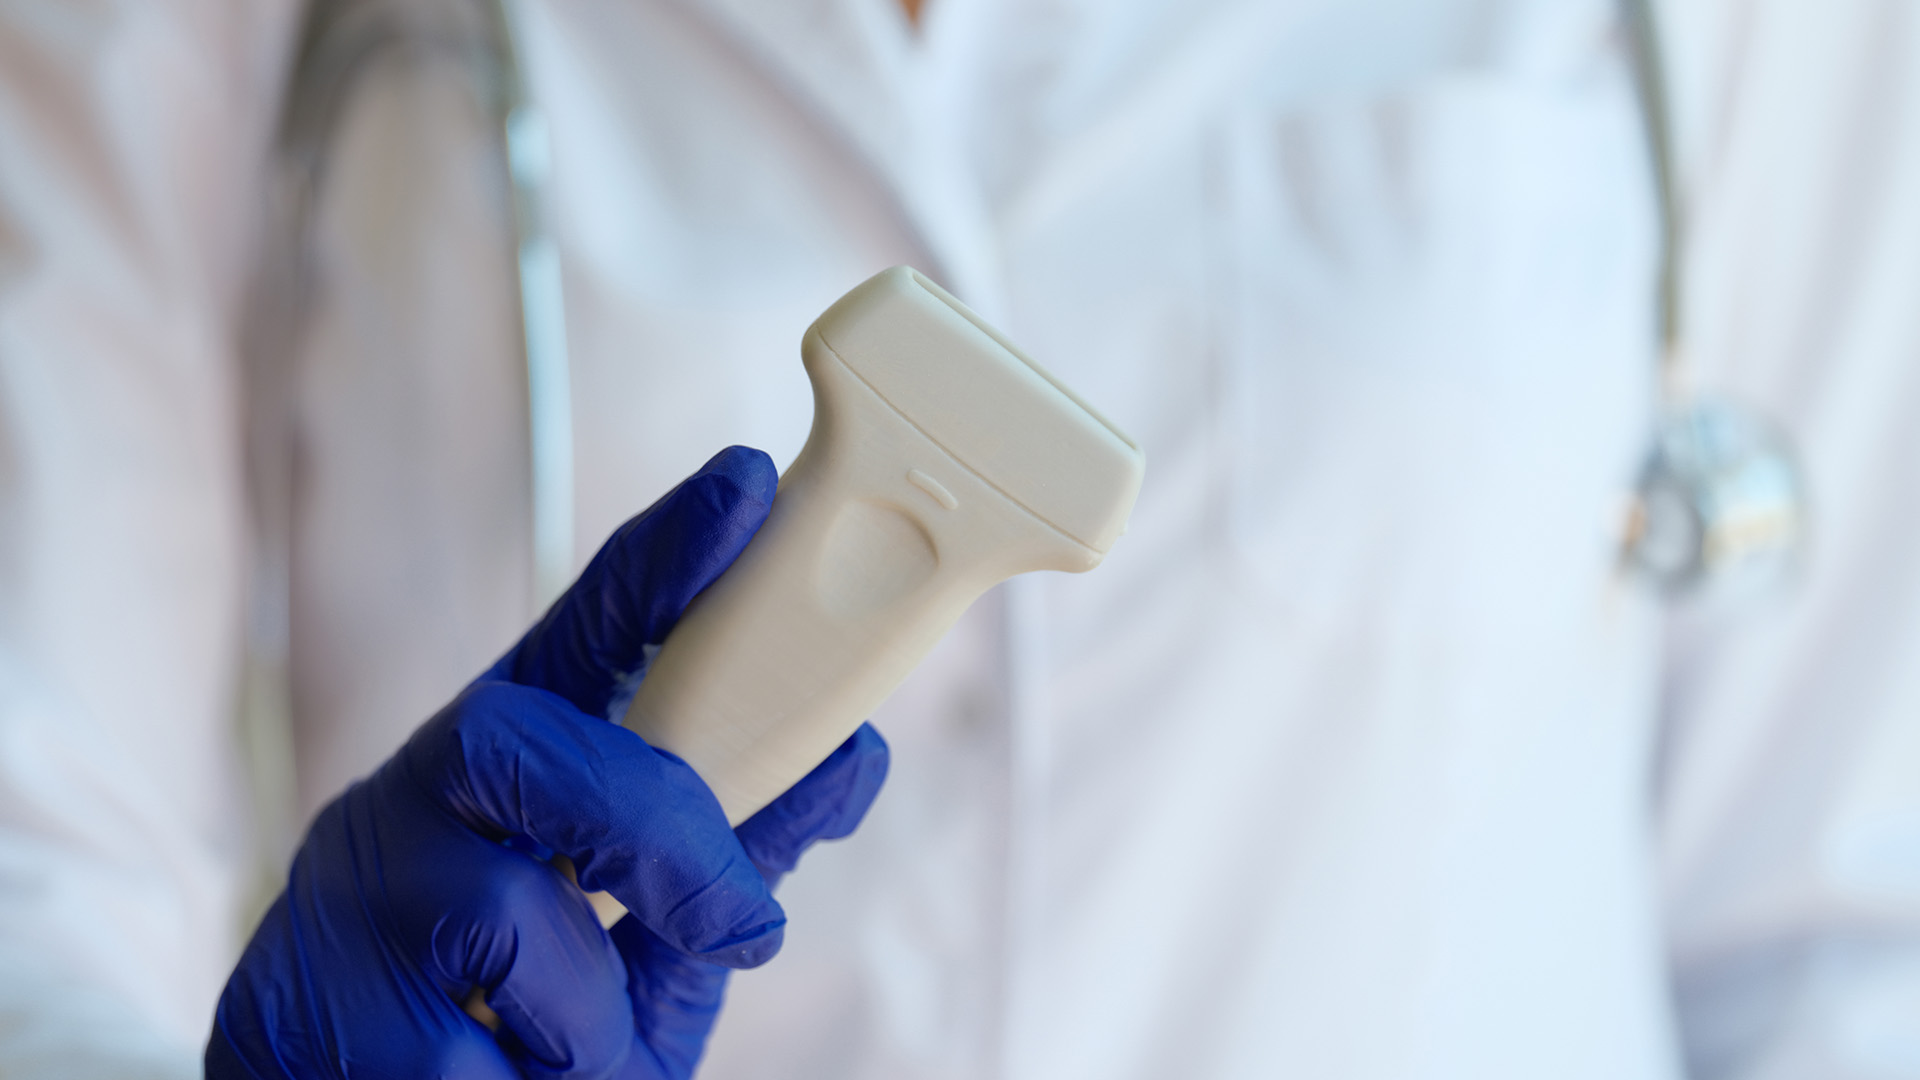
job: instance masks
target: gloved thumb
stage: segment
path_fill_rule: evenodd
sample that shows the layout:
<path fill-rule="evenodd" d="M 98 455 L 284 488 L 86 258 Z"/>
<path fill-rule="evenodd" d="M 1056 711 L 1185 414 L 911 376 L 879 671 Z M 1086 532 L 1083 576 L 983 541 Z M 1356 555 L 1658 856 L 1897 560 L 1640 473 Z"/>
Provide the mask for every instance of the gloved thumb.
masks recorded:
<path fill-rule="evenodd" d="M 618 720 L 611 713 L 631 695 L 653 650 L 663 641 L 690 601 L 731 565 L 767 518 L 779 480 L 771 459 L 761 451 L 734 445 L 714 456 L 704 467 L 613 533 L 578 579 L 535 626 L 489 672 L 487 677 L 544 689 L 560 695 L 589 715 Z"/>
<path fill-rule="evenodd" d="M 863 724 L 834 753 L 782 795 L 734 829 L 739 841 L 770 887 L 794 868 L 802 852 L 819 840 L 840 838 L 852 834 L 876 798 L 891 765 L 888 744 L 870 724 Z"/>

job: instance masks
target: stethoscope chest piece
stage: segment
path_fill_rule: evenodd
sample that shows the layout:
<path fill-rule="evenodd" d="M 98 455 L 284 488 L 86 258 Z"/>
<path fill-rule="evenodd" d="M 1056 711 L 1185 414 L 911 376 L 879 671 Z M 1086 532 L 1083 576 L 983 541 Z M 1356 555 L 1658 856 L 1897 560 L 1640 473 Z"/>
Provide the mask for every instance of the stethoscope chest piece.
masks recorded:
<path fill-rule="evenodd" d="M 1708 586 L 1760 586 L 1784 577 L 1803 544 L 1806 518 L 1804 487 L 1798 463 L 1784 434 L 1750 409 L 1725 399 L 1704 397 L 1678 403 L 1664 412 L 1641 470 L 1629 512 L 1623 551 L 1624 561 L 1668 595 L 1690 594 Z"/>

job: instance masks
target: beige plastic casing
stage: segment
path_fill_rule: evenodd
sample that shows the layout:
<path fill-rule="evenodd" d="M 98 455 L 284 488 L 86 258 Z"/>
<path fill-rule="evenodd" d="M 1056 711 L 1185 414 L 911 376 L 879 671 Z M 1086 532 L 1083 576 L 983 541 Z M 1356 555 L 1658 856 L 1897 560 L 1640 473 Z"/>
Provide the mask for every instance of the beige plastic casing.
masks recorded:
<path fill-rule="evenodd" d="M 801 350 L 816 400 L 809 441 L 781 480 L 769 518 L 732 567 L 694 601 L 649 665 L 623 723 L 652 743 L 685 759 L 711 787 L 734 825 L 760 809 L 819 764 L 868 717 L 983 592 L 1014 574 L 1044 569 L 1078 572 L 1095 568 L 1123 529 L 1141 484 L 1145 462 L 1139 447 L 938 286 L 908 267 L 894 267 L 866 281 L 833 305 L 807 330 Z"/>

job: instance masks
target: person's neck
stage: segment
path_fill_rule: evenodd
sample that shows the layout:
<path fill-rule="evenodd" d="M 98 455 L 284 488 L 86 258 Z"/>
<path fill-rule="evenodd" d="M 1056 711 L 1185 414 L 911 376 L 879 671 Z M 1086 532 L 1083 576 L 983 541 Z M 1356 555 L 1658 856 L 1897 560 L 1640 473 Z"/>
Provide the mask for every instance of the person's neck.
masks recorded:
<path fill-rule="evenodd" d="M 910 25 L 917 29 L 919 24 L 925 0 L 899 0 Z"/>

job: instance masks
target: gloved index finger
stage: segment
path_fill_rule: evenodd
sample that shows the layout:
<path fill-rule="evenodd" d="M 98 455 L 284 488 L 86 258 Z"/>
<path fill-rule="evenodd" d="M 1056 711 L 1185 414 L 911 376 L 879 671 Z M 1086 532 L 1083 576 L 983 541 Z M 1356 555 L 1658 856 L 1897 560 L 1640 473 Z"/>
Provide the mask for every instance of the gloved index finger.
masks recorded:
<path fill-rule="evenodd" d="M 614 533 L 567 592 L 492 670 L 488 676 L 557 693 L 588 714 L 607 718 L 629 698 L 654 647 L 658 647 L 694 597 L 731 565 L 767 518 L 779 480 L 771 459 L 761 451 L 735 446 L 723 450 L 682 483 Z"/>

